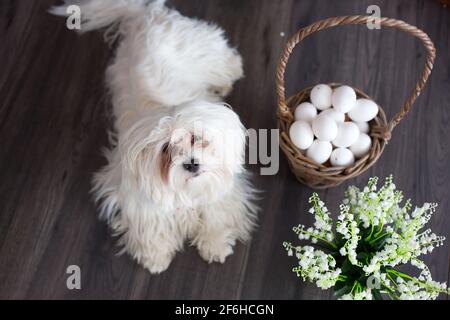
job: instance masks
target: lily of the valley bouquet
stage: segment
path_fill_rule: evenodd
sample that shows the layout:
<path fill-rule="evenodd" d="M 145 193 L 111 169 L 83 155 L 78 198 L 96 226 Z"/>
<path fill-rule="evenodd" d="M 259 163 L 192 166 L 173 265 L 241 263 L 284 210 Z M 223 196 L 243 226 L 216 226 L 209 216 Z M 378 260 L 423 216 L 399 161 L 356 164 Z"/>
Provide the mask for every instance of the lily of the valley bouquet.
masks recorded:
<path fill-rule="evenodd" d="M 340 214 L 335 225 L 330 217 L 329 212 L 316 193 L 309 199 L 312 206 L 309 212 L 315 217 L 314 227 L 307 228 L 301 224 L 293 229 L 301 240 L 307 240 L 312 245 L 294 245 L 287 242 L 282 243 L 290 256 L 296 255 L 299 265 L 292 269 L 298 276 L 315 283 L 321 289 L 333 288 L 335 295 L 342 299 L 436 299 L 440 293 L 450 294 L 445 284 L 434 281 L 427 266 L 420 258 L 423 254 L 431 253 L 435 247 L 441 246 L 445 238 L 435 234 L 429 229 L 423 230 L 438 205 L 426 202 L 422 207 L 417 207 L 409 214 L 412 207 L 409 200 L 402 206 L 403 195 L 401 191 L 397 191 L 391 177 L 387 178 L 384 186 L 377 190 L 377 177 L 375 177 L 370 179 L 367 186 L 361 191 L 353 186 L 349 187 L 340 208 Z M 414 276 L 400 271 L 399 266 L 409 263 L 418 269 L 418 275 Z"/>

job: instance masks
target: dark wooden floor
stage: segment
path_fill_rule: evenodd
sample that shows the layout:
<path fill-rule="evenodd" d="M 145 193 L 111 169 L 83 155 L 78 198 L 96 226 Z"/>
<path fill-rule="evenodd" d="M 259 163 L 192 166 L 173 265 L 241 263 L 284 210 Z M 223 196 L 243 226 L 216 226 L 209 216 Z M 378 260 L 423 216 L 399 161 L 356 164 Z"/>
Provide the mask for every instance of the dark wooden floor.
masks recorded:
<path fill-rule="evenodd" d="M 192 247 L 178 254 L 167 272 L 153 277 L 126 256 L 115 256 L 118 250 L 105 225 L 97 220 L 96 208 L 89 194 L 90 178 L 105 162 L 100 151 L 107 143 L 107 130 L 111 125 L 107 110 L 109 103 L 103 84 L 103 73 L 112 52 L 102 41 L 101 32 L 79 36 L 67 30 L 64 21 L 48 15 L 46 10 L 55 0 L 1 0 L 0 5 L 0 293 L 0 298 L 78 299 L 240 299 L 329 299 L 331 294 L 299 281 L 291 270 L 296 261 L 287 257 L 281 245 L 283 240 L 295 240 L 290 227 L 299 223 L 310 223 L 307 200 L 312 191 L 294 180 L 282 155 L 280 172 L 275 176 L 255 176 L 255 183 L 265 191 L 258 227 L 250 244 L 237 246 L 235 254 L 223 265 L 204 263 Z M 412 112 L 396 129 L 392 140 L 376 166 L 350 183 L 362 185 L 372 175 L 384 177 L 393 172 L 397 185 L 417 204 L 427 201 L 439 202 L 440 206 L 430 225 L 436 233 L 450 237 L 450 9 L 444 9 L 433 0 L 298 0 L 178 0 L 169 2 L 183 13 L 216 22 L 225 28 L 231 40 L 244 57 L 246 78 L 239 82 L 229 100 L 249 128 L 276 128 L 274 77 L 277 60 L 286 36 L 314 21 L 335 15 L 364 14 L 368 5 L 378 3 L 384 16 L 402 19 L 425 30 L 435 42 L 438 54 L 435 68 L 425 91 L 418 100 Z M 370 31 L 366 28 L 352 26 L 323 32 L 308 38 L 292 57 L 287 78 L 289 92 L 320 82 L 336 81 L 353 85 L 374 96 L 390 115 L 396 112 L 414 83 L 424 60 L 424 54 L 420 44 L 406 35 L 392 30 Z M 449 281 L 449 241 L 426 259 L 436 280 Z M 80 265 L 82 274 L 82 289 L 70 291 L 66 287 L 66 267 L 72 264 Z M 321 192 L 321 196 L 332 209 L 336 209 L 347 185 Z M 257 173 L 258 166 L 250 168 Z"/>

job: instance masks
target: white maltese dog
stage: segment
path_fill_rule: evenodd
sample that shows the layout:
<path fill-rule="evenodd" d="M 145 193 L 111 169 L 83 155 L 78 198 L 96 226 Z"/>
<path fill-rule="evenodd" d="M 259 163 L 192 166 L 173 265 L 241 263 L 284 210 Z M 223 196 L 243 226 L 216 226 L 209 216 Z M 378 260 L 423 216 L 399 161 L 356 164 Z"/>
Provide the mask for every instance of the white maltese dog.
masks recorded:
<path fill-rule="evenodd" d="M 234 82 L 243 76 L 241 56 L 227 42 L 222 29 L 209 23 L 185 17 L 164 6 L 164 1 L 134 0 L 90 0 L 77 3 L 81 9 L 82 31 L 108 27 L 104 36 L 120 41 L 114 60 L 107 70 L 106 79 L 111 92 L 115 123 L 115 141 L 111 150 L 107 152 L 108 165 L 95 175 L 93 191 L 101 204 L 101 215 L 120 238 L 119 242 L 128 253 L 152 273 L 159 273 L 167 269 L 176 252 L 182 248 L 185 240 L 196 246 L 202 258 L 209 262 L 224 262 L 226 257 L 233 253 L 234 242 L 247 240 L 256 218 L 255 193 L 244 168 L 246 135 L 245 130 L 236 113 L 220 100 L 229 93 Z M 66 15 L 66 5 L 51 9 L 53 14 Z"/>

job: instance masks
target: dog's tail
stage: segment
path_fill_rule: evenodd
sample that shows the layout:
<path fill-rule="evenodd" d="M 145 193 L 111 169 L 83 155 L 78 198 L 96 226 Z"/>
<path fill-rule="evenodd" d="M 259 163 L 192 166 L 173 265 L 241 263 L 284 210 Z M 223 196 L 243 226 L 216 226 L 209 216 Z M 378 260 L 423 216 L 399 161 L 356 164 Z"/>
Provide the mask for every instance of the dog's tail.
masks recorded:
<path fill-rule="evenodd" d="M 113 25 L 120 25 L 121 22 L 135 18 L 140 15 L 144 14 L 150 10 L 161 8 L 164 6 L 166 0 L 64 0 L 64 4 L 50 8 L 49 13 L 60 16 L 68 16 L 72 13 L 68 10 L 70 6 L 76 6 L 79 10 L 81 21 L 81 27 L 80 32 L 85 32 L 106 27 Z"/>

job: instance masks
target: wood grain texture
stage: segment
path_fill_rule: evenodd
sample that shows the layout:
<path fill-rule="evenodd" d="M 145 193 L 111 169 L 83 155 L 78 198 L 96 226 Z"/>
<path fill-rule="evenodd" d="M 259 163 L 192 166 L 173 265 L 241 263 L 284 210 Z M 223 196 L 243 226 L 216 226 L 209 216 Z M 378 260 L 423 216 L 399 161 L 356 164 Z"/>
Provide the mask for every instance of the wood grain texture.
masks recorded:
<path fill-rule="evenodd" d="M 192 247 L 178 254 L 167 272 L 153 277 L 127 256 L 116 257 L 118 249 L 106 226 L 97 219 L 97 211 L 89 193 L 91 174 L 105 164 L 100 149 L 108 144 L 107 129 L 112 126 L 108 111 L 110 105 L 104 86 L 104 71 L 113 52 L 103 41 L 100 32 L 80 36 L 66 29 L 64 21 L 45 12 L 56 1 L 2 0 L 0 4 L 0 174 L 0 299 L 333 299 L 332 295 L 302 282 L 290 271 L 296 261 L 286 256 L 281 244 L 283 240 L 296 240 L 290 229 L 298 223 L 310 224 L 307 200 L 312 190 L 296 182 L 282 153 L 279 173 L 274 176 L 260 176 L 258 166 L 251 166 L 257 186 L 264 190 L 259 225 L 250 243 L 237 246 L 234 255 L 223 265 L 204 263 Z M 393 137 L 378 163 L 365 174 L 342 185 L 319 193 L 332 210 L 336 210 L 348 184 L 363 185 L 372 174 L 384 177 L 393 172 L 399 188 L 418 205 L 426 201 L 438 202 L 440 206 L 431 223 L 434 232 L 450 237 L 450 109 L 450 10 L 431 0 L 297 0 L 175 0 L 168 3 L 186 15 L 216 22 L 225 29 L 231 41 L 244 57 L 246 78 L 238 82 L 229 100 L 248 128 L 276 128 L 275 68 L 282 46 L 290 33 L 317 20 L 337 15 L 364 14 L 368 5 L 377 3 L 385 16 L 404 20 L 426 31 L 436 44 L 437 58 L 429 83 L 409 114 L 394 131 Z M 370 31 L 362 26 L 347 26 L 319 33 L 305 40 L 291 57 L 286 77 L 288 94 L 320 82 L 342 82 L 355 86 L 374 97 L 390 116 L 396 113 L 419 75 L 424 59 L 423 49 L 417 41 L 402 33 L 387 29 Z M 435 280 L 449 281 L 449 240 L 445 245 L 426 258 Z M 82 272 L 82 290 L 66 289 L 66 267 L 72 264 L 80 265 Z"/>

